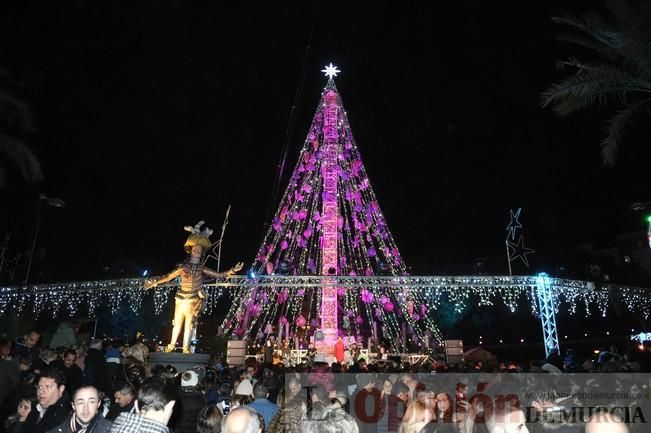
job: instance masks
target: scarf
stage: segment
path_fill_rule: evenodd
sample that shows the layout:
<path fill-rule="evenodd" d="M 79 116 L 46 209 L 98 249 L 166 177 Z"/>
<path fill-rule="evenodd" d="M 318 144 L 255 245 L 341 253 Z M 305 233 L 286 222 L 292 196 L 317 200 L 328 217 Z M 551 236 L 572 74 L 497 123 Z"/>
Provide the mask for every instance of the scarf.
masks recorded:
<path fill-rule="evenodd" d="M 98 413 L 93 417 L 88 424 L 84 425 L 79 421 L 78 421 L 76 416 L 73 414 L 70 421 L 70 429 L 72 433 L 91 433 L 96 425 L 98 420 Z"/>

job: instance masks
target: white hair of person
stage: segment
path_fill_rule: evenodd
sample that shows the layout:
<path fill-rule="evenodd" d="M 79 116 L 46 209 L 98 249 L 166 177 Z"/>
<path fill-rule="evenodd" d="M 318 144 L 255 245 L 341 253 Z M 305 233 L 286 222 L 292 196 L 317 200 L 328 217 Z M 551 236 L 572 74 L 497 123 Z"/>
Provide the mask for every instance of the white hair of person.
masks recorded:
<path fill-rule="evenodd" d="M 256 411 L 246 406 L 241 406 L 232 410 L 222 419 L 221 430 L 222 433 L 259 433 L 261 426 Z M 232 420 L 245 414 L 249 415 L 246 424 L 246 425 L 236 428 L 228 423 L 230 419 L 232 424 L 233 424 Z"/>

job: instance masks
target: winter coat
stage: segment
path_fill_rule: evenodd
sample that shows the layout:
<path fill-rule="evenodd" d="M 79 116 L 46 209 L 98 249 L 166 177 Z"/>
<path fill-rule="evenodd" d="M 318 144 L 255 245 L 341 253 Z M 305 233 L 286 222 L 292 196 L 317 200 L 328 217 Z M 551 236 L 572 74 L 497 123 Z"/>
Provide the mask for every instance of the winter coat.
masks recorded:
<path fill-rule="evenodd" d="M 72 411 L 70 400 L 67 393 L 64 393 L 62 397 L 54 404 L 47 408 L 42 418 L 39 421 L 39 412 L 34 404 L 31 411 L 25 422 L 17 422 L 17 429 L 13 432 L 20 433 L 44 433 L 56 427 L 69 417 L 68 416 Z"/>
<path fill-rule="evenodd" d="M 108 389 L 107 370 L 106 360 L 103 354 L 99 349 L 89 348 L 85 360 L 85 365 L 83 383 L 86 385 L 91 385 L 104 393 L 109 394 L 111 390 Z"/>
<path fill-rule="evenodd" d="M 95 425 L 91 428 L 86 430 L 86 433 L 109 433 L 112 425 L 112 423 L 100 415 L 102 414 L 98 414 L 98 419 Z M 60 424 L 56 427 L 48 431 L 47 433 L 72 433 L 70 426 L 71 418 L 75 414 L 71 414 Z"/>

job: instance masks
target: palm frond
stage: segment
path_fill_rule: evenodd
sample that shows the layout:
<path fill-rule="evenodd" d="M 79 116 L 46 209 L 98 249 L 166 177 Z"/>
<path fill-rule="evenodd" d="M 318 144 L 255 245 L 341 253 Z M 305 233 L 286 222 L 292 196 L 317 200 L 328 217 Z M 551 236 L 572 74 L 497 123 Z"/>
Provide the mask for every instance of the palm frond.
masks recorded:
<path fill-rule="evenodd" d="M 641 94 L 646 95 L 651 94 L 651 83 L 613 66 L 605 64 L 599 65 L 579 64 L 570 60 L 569 64 L 579 69 L 574 75 L 553 84 L 541 93 L 541 102 L 543 107 L 552 107 L 557 114 L 564 116 L 591 106 L 602 106 L 610 97 L 624 103 L 632 96 Z"/>
<path fill-rule="evenodd" d="M 35 131 L 33 118 L 27 104 L 25 102 L 9 93 L 0 90 L 0 117 L 7 128 L 16 128 L 22 133 L 27 133 Z"/>
<path fill-rule="evenodd" d="M 21 141 L 0 132 L 0 155 L 17 168 L 22 178 L 29 183 L 41 181 L 43 177 L 41 166 L 33 152 L 26 144 Z M 0 188 L 4 187 L 4 183 L 2 178 L 0 178 Z M 3 171 L 6 173 L 6 169 Z"/>
<path fill-rule="evenodd" d="M 586 15 L 580 18 L 568 16 L 563 17 L 559 16 L 552 17 L 552 21 L 557 24 L 564 25 L 578 31 L 584 38 L 579 37 L 571 38 L 568 36 L 567 42 L 613 56 L 619 55 L 624 44 L 624 38 L 622 34 L 604 23 L 600 16 L 594 15 Z"/>
<path fill-rule="evenodd" d="M 602 157 L 605 166 L 613 166 L 616 160 L 620 146 L 626 131 L 633 123 L 634 115 L 644 107 L 651 103 L 651 98 L 645 98 L 634 104 L 626 105 L 623 109 L 619 110 L 608 120 L 607 135 L 602 141 Z"/>

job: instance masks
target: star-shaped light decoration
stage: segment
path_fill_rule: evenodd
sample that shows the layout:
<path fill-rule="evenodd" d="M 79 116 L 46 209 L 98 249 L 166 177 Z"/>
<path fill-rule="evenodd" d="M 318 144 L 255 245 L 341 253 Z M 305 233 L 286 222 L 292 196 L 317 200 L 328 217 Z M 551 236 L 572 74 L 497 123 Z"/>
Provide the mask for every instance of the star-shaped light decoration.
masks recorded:
<path fill-rule="evenodd" d="M 516 232 L 517 230 L 522 228 L 522 224 L 519 221 L 520 214 L 522 209 L 519 207 L 515 213 L 512 209 L 509 210 L 510 214 L 510 221 L 506 228 L 507 233 L 508 231 L 507 239 L 515 240 Z"/>
<path fill-rule="evenodd" d="M 523 236 L 521 234 L 516 242 L 507 241 L 509 249 L 509 261 L 513 261 L 519 258 L 522 260 L 526 267 L 529 267 L 529 263 L 526 255 L 535 253 L 535 250 L 526 247 Z"/>
<path fill-rule="evenodd" d="M 324 66 L 324 69 L 320 71 L 322 72 L 330 79 L 337 76 L 337 74 L 341 72 L 338 68 L 338 67 L 331 63 L 328 65 Z"/>

